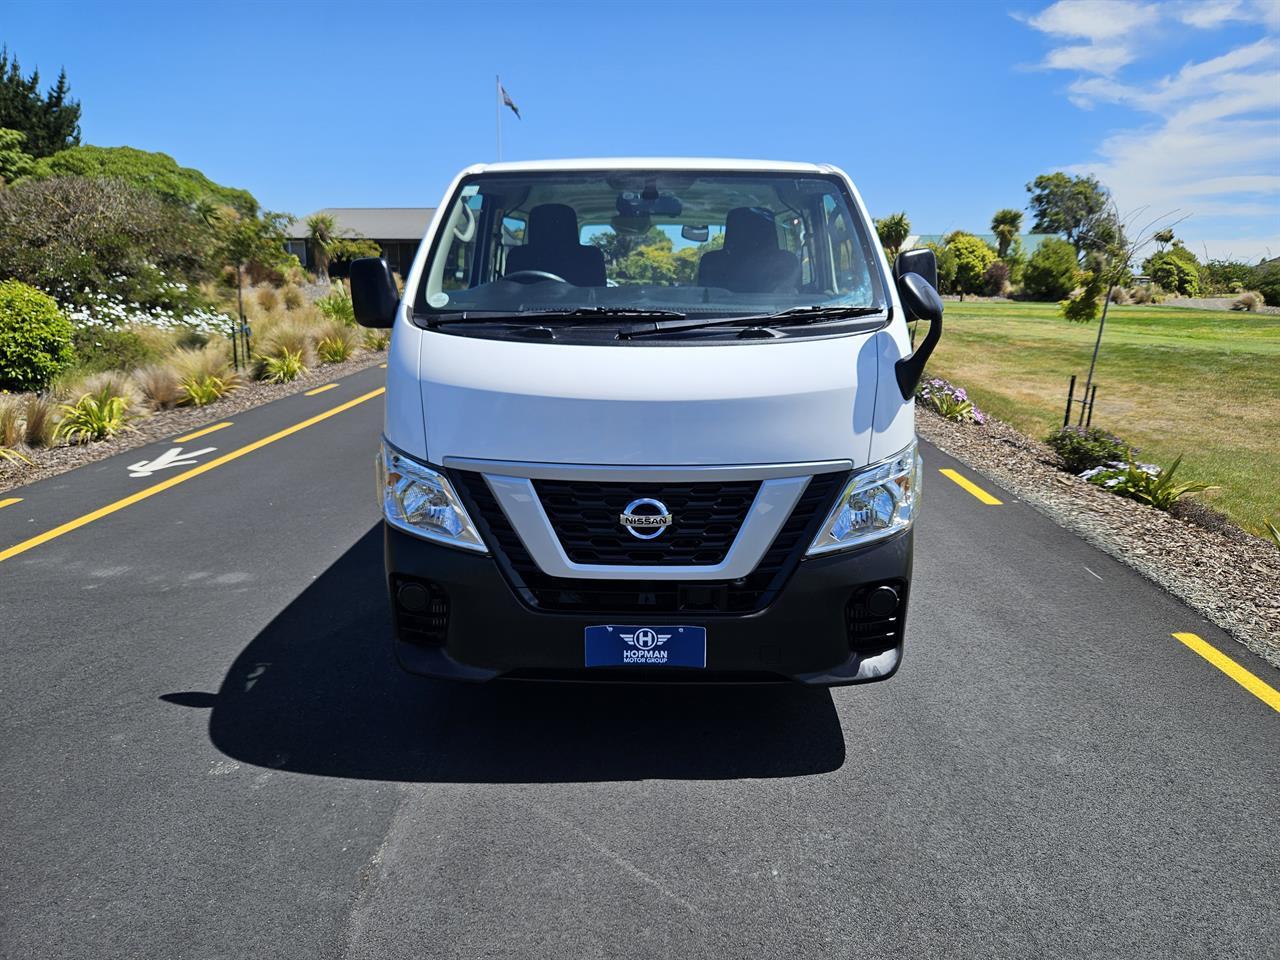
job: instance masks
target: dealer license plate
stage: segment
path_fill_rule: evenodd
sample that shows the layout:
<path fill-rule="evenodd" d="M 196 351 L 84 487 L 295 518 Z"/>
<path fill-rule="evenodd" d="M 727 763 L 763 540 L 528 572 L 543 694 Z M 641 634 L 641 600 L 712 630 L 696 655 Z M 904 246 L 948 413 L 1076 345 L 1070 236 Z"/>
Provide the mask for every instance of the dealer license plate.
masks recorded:
<path fill-rule="evenodd" d="M 584 649 L 585 667 L 665 666 L 701 668 L 706 667 L 706 628 L 698 626 L 599 625 L 585 627 Z"/>

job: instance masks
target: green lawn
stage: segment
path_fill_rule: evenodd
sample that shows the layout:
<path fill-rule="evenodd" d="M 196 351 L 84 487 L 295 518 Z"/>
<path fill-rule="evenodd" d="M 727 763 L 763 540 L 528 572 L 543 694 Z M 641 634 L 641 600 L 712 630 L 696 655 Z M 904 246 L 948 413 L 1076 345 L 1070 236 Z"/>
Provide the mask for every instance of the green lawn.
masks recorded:
<path fill-rule="evenodd" d="M 1213 483 L 1221 489 L 1203 495 L 1247 530 L 1262 534 L 1264 518 L 1280 517 L 1280 316 L 1140 306 L 1112 307 L 1108 315 L 1095 380 L 1099 385 L 1094 423 L 1139 446 L 1144 461 L 1167 465 L 1179 454 L 1185 455 L 1179 477 Z M 1068 381 L 1073 372 L 1083 384 L 1098 326 L 1071 324 L 1061 318 L 1056 304 L 948 302 L 944 335 L 928 369 L 966 388 L 980 407 L 1040 438 L 1062 423 Z"/>

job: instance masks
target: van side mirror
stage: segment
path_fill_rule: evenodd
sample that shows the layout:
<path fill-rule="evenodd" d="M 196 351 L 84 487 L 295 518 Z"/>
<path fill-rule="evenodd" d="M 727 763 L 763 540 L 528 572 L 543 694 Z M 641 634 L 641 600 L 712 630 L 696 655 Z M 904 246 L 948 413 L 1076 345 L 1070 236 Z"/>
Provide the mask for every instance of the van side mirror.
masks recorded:
<path fill-rule="evenodd" d="M 388 328 L 393 327 L 400 299 L 389 264 L 384 258 L 365 257 L 352 260 L 349 269 L 349 280 L 354 314 L 358 323 L 366 327 L 377 328 Z"/>
<path fill-rule="evenodd" d="M 895 282 L 908 273 L 914 273 L 920 276 L 931 286 L 936 290 L 938 289 L 936 256 L 933 250 L 927 247 L 923 247 L 901 252 L 895 259 L 893 267 L 893 273 Z M 913 317 L 909 319 L 922 319 Z"/>
<path fill-rule="evenodd" d="M 910 400 L 921 378 L 925 364 L 941 336 L 944 305 L 935 288 L 921 275 L 914 273 L 905 273 L 896 280 L 900 300 L 908 316 L 928 321 L 929 327 L 925 339 L 910 357 L 899 359 L 895 365 L 895 374 L 903 400 Z"/>

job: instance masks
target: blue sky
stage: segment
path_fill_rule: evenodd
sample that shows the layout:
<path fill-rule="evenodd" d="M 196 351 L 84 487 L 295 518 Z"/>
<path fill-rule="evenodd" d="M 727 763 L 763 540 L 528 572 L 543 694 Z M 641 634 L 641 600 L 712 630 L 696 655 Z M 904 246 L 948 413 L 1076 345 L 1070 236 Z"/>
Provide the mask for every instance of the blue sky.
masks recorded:
<path fill-rule="evenodd" d="M 1247 258 L 1280 255 L 1280 0 L 986 2 L 822 3 L 363 3 L 9 3 L 0 16 L 0 40 L 50 81 L 63 65 L 83 106 L 83 141 L 163 151 L 225 184 L 249 188 L 266 207 L 303 215 L 321 206 L 433 206 L 458 168 L 494 157 L 494 73 L 499 73 L 525 118 L 503 117 L 504 159 L 615 155 L 710 155 L 829 161 L 850 171 L 875 216 L 905 208 L 917 232 L 986 231 L 993 210 L 1026 203 L 1025 183 L 1039 173 L 1061 168 L 1097 173 L 1114 191 L 1120 207 L 1191 215 L 1178 231 L 1196 251 Z"/>

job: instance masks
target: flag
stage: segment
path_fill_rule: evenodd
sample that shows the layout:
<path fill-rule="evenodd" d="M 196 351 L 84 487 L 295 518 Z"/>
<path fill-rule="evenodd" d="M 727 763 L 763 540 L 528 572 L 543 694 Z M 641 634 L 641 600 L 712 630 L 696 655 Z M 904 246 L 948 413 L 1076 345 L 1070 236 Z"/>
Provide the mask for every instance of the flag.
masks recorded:
<path fill-rule="evenodd" d="M 503 86 L 499 82 L 499 89 L 503 105 L 509 107 L 518 119 L 522 119 L 519 109 L 512 100 Z"/>

